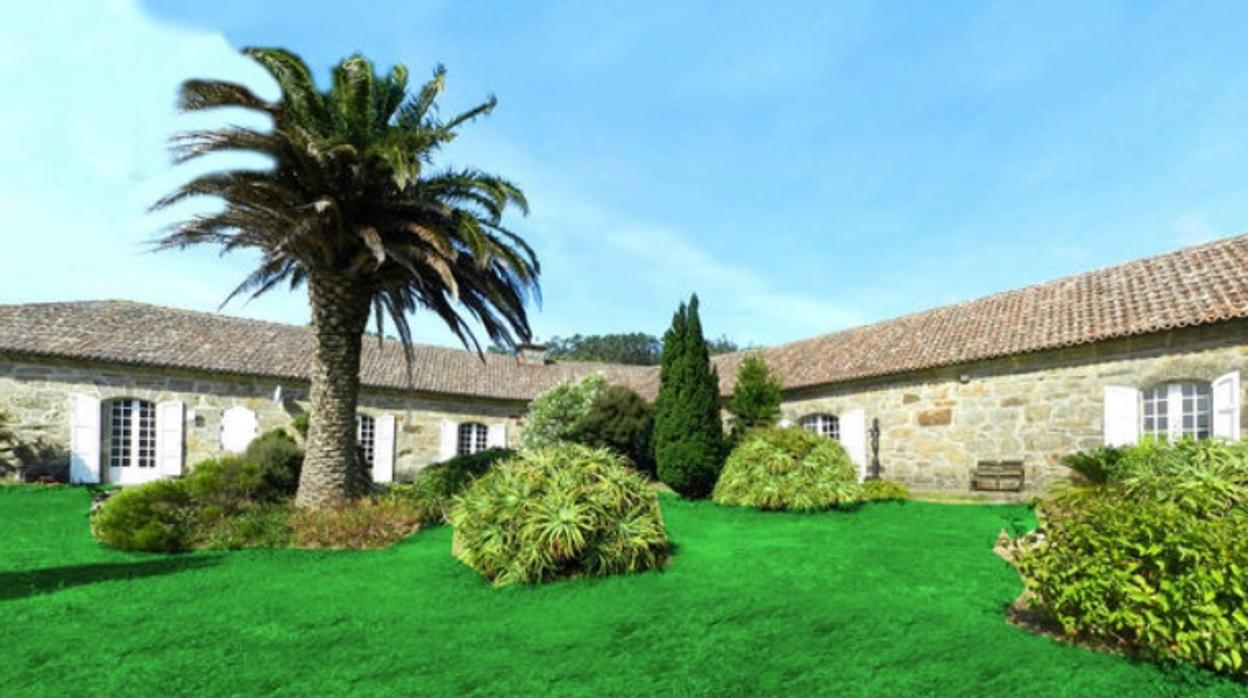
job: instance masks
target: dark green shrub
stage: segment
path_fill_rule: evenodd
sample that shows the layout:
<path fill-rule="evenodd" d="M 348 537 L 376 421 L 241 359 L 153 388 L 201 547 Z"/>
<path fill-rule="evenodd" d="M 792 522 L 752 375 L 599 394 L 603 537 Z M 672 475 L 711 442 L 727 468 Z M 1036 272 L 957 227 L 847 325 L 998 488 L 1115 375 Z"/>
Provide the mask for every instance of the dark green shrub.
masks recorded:
<path fill-rule="evenodd" d="M 838 442 L 798 428 L 781 429 L 773 428 L 748 432 L 729 456 L 711 497 L 716 503 L 729 506 L 748 506 L 761 509 L 809 511 L 854 503 L 860 499 L 861 492 L 857 479 L 857 470 Z"/>
<path fill-rule="evenodd" d="M 410 487 L 393 487 L 395 491 L 416 501 L 421 508 L 424 525 L 435 525 L 445 522 L 445 516 L 454 496 L 464 491 L 474 479 L 485 473 L 494 463 L 515 455 L 515 451 L 503 448 L 493 448 L 473 454 L 457 456 L 441 463 L 431 465 L 421 470 Z"/>
<path fill-rule="evenodd" d="M 771 371 L 760 353 L 755 352 L 744 356 L 737 371 L 733 392 L 726 407 L 731 414 L 731 434 L 734 442 L 740 439 L 748 430 L 773 426 L 780 415 L 782 384 L 780 377 Z"/>
<path fill-rule="evenodd" d="M 96 537 L 106 544 L 120 549 L 171 552 L 190 549 L 195 536 L 197 510 L 184 480 L 159 480 L 143 485 L 124 489 L 108 499 L 93 519 L 93 527 Z"/>
<path fill-rule="evenodd" d="M 1086 481 L 1093 484 L 1104 484 L 1115 478 L 1123 459 L 1123 449 L 1118 447 L 1106 446 L 1091 450 L 1076 453 L 1064 458 L 1062 463 L 1076 472 Z"/>
<path fill-rule="evenodd" d="M 291 420 L 292 428 L 299 434 L 300 438 L 306 441 L 308 434 L 310 417 L 308 413 L 304 412 L 299 412 L 293 416 Z"/>
<path fill-rule="evenodd" d="M 711 364 L 698 313 L 698 300 L 695 294 L 688 305 L 681 304 L 664 338 L 660 375 L 660 388 L 656 399 L 654 441 L 658 478 L 683 497 L 702 498 L 710 494 L 722 466 L 725 444 L 721 418 L 717 369 Z"/>
<path fill-rule="evenodd" d="M 887 480 L 875 479 L 863 482 L 861 486 L 861 498 L 865 501 L 902 501 L 910 499 L 910 490 L 905 484 Z"/>
<path fill-rule="evenodd" d="M 611 385 L 599 391 L 588 411 L 579 421 L 572 435 L 572 440 L 592 447 L 609 448 L 629 458 L 636 468 L 651 475 L 655 473 L 653 446 L 654 417 L 650 406 L 635 392 L 625 386 Z"/>
<path fill-rule="evenodd" d="M 183 482 L 187 491 L 199 506 L 213 508 L 211 514 L 228 513 L 237 510 L 250 503 L 266 499 L 268 493 L 260 467 L 255 463 L 236 456 L 229 456 L 218 459 L 209 459 L 196 464 Z"/>
<path fill-rule="evenodd" d="M 263 496 L 270 497 L 293 496 L 297 489 L 304 458 L 304 450 L 289 433 L 281 429 L 273 429 L 259 436 L 248 445 L 243 458 L 259 466 L 266 491 Z"/>
<path fill-rule="evenodd" d="M 657 498 L 644 476 L 627 466 L 623 457 L 607 449 L 594 449 L 578 444 L 566 444 L 527 452 L 497 464 L 455 499 L 449 518 L 455 528 L 453 554 L 498 586 L 519 582 L 539 582 L 584 575 L 603 575 L 656 568 L 668 558 L 668 543 Z"/>

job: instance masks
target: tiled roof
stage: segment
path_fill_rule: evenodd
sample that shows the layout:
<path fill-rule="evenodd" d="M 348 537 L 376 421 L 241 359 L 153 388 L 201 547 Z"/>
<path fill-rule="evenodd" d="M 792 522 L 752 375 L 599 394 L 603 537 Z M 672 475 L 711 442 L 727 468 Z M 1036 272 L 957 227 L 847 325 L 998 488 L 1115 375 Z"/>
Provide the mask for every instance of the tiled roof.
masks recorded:
<path fill-rule="evenodd" d="M 786 388 L 801 388 L 966 363 L 1248 317 L 1248 234 L 1181 250 L 826 335 L 764 349 L 766 362 L 783 373 Z M 728 392 L 742 353 L 717 357 L 723 389 Z"/>
<path fill-rule="evenodd" d="M 102 301 L 0 305 L 0 350 L 17 353 L 278 378 L 305 379 L 313 340 L 310 328 L 130 302 Z M 512 357 L 487 354 L 484 360 L 468 351 L 417 344 L 410 385 L 405 379 L 406 361 L 400 344 L 389 339 L 380 345 L 374 338 L 364 338 L 360 379 L 365 386 L 414 390 L 430 393 L 526 401 L 564 380 L 596 373 L 644 392 L 654 392 L 648 384 L 650 369 L 568 361 L 546 365 L 523 363 Z"/>
<path fill-rule="evenodd" d="M 860 327 L 761 350 L 770 365 L 782 372 L 786 388 L 792 389 L 902 373 L 1248 317 L 1248 239 L 1245 235 Z M 312 337 L 308 328 L 121 301 L 0 305 L 0 351 L 281 378 L 305 379 Z M 452 395 L 526 401 L 564 380 L 599 373 L 652 399 L 657 389 L 657 368 L 574 362 L 532 364 L 493 354 L 483 360 L 466 351 L 418 344 L 410 383 L 405 379 L 406 365 L 401 347 L 394 341 L 364 341 L 361 378 L 364 385 Z M 729 393 L 742 352 L 716 357 L 723 392 Z"/>

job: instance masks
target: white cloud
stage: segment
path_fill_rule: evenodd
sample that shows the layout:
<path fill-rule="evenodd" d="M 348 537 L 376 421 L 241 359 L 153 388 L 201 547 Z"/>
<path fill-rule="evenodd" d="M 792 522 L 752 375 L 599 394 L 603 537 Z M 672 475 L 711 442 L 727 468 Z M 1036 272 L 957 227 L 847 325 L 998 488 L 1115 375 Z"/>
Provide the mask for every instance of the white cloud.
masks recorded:
<path fill-rule="evenodd" d="M 211 310 L 248 271 L 249 257 L 219 259 L 212 250 L 146 255 L 143 246 L 171 216 L 150 216 L 145 209 L 154 200 L 194 174 L 193 169 L 171 167 L 165 147 L 167 136 L 190 127 L 236 120 L 235 115 L 179 116 L 172 110 L 178 84 L 189 77 L 213 77 L 243 82 L 272 95 L 267 77 L 219 34 L 162 24 L 150 18 L 131 0 L 56 9 L 12 3 L 0 8 L 0 80 L 9 92 L 24 97 L 0 103 L 0 157 L 19 166 L 0 169 L 0 235 L 9 253 L 0 258 L 0 303 L 118 297 Z M 804 294 L 792 279 L 771 278 L 745 265 L 726 262 L 695 242 L 691 233 L 641 215 L 608 210 L 526 149 L 482 126 L 454 144 L 465 162 L 496 170 L 522 183 L 535 205 L 534 215 L 514 226 L 534 241 L 544 266 L 545 308 L 532 319 L 539 336 L 580 332 L 635 331 L 662 332 L 677 304 L 695 290 L 701 296 L 707 334 L 768 343 L 802 337 L 855 323 L 859 318 L 841 306 Z M 303 295 L 278 292 L 251 305 L 232 305 L 229 312 L 296 323 L 307 317 Z M 454 339 L 425 314 L 416 316 L 417 339 L 452 344 Z"/>

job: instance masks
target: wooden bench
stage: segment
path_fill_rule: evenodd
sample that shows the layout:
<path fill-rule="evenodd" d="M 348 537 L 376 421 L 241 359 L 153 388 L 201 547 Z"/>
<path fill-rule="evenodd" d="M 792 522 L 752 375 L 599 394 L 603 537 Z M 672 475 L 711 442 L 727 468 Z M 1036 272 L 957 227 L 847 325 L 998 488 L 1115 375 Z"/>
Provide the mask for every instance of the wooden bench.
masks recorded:
<path fill-rule="evenodd" d="M 972 482 L 973 489 L 980 491 L 1009 492 L 1022 492 L 1025 480 L 1025 469 L 1022 461 L 979 461 L 973 473 Z"/>

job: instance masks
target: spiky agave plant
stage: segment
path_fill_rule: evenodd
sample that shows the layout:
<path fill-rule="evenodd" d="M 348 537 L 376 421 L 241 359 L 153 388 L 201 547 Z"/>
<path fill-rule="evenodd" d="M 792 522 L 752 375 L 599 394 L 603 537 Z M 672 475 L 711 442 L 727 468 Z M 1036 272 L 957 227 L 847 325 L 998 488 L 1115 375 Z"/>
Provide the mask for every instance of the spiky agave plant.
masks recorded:
<path fill-rule="evenodd" d="M 630 468 L 622 455 L 570 443 L 525 452 L 494 467 L 454 501 L 449 520 L 455 528 L 455 554 L 497 586 L 520 582 L 538 582 L 583 575 L 601 575 L 644 570 L 661 566 L 668 556 L 668 546 L 658 501 L 645 478 Z"/>
<path fill-rule="evenodd" d="M 839 443 L 799 428 L 772 428 L 746 432 L 741 442 L 730 454 L 711 496 L 717 504 L 773 510 L 811 511 L 855 503 L 861 499 L 861 490 L 857 480 L 857 470 Z"/>
<path fill-rule="evenodd" d="M 154 204 L 161 209 L 194 196 L 218 197 L 226 205 L 218 212 L 197 216 L 173 226 L 158 243 L 158 250 L 210 244 L 229 250 L 258 251 L 260 264 L 225 300 L 244 294 L 254 298 L 282 284 L 307 287 L 315 344 L 310 360 L 311 402 L 307 452 L 296 499 L 301 506 L 320 507 L 359 494 L 367 487 L 367 475 L 357 459 L 354 441 L 362 337 L 371 311 L 381 335 L 388 315 L 412 362 L 409 313 L 428 308 L 467 346 L 482 351 L 468 320 L 479 322 L 494 343 L 508 348 L 531 338 L 525 304 L 538 293 L 539 266 L 531 247 L 502 224 L 507 208 L 528 212 L 522 190 L 505 179 L 473 169 L 433 169 L 433 156 L 468 122 L 493 110 L 494 99 L 448 119 L 439 118 L 435 103 L 445 84 L 445 72 L 439 65 L 430 81 L 409 95 L 407 70 L 399 64 L 383 77 L 362 55 L 349 56 L 333 69 L 330 89 L 319 90 L 306 64 L 297 55 L 281 49 L 250 48 L 243 51 L 271 75 L 281 90 L 277 101 L 263 100 L 244 85 L 214 80 L 189 80 L 181 86 L 180 107 L 188 112 L 237 107 L 272 120 L 269 131 L 233 126 L 177 134 L 172 143 L 176 161 L 183 162 L 220 152 L 248 152 L 266 156 L 273 164 L 268 170 L 235 169 L 199 176 Z"/>

